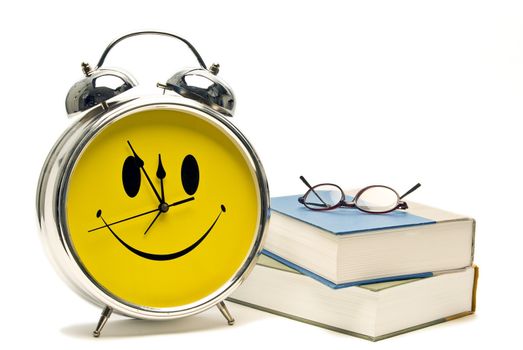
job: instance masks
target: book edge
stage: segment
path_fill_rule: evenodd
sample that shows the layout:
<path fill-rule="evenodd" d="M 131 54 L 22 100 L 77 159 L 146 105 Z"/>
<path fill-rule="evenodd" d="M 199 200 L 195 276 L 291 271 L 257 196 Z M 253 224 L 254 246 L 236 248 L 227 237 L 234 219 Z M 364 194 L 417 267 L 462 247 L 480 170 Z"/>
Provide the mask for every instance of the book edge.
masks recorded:
<path fill-rule="evenodd" d="M 472 313 L 475 313 L 476 311 L 477 296 L 477 292 L 479 276 L 479 266 L 477 265 L 473 265 L 474 271 L 474 281 L 472 293 L 471 310 Z"/>
<path fill-rule="evenodd" d="M 267 256 L 296 271 L 301 274 L 311 278 L 319 282 L 332 289 L 339 289 L 370 284 L 401 280 L 407 280 L 425 278 L 434 276 L 434 272 L 426 272 L 420 273 L 377 278 L 359 281 L 355 281 L 337 284 L 311 271 L 289 261 L 263 248 L 262 253 Z"/>
<path fill-rule="evenodd" d="M 227 300 L 244 306 L 249 307 L 276 315 L 322 328 L 340 333 L 375 342 L 396 336 L 442 323 L 467 316 L 472 314 L 475 312 L 467 311 L 421 324 L 379 336 L 372 336 L 347 330 L 304 318 L 261 306 L 240 300 L 232 297 L 228 297 Z"/>
<path fill-rule="evenodd" d="M 343 236 L 347 235 L 364 233 L 369 232 L 373 232 L 387 230 L 393 230 L 419 226 L 430 225 L 447 222 L 458 221 L 464 221 L 472 219 L 470 218 L 450 219 L 448 220 L 436 221 L 432 219 L 413 214 L 411 215 L 420 217 L 429 221 L 426 222 L 407 224 L 385 227 L 381 227 L 366 229 L 336 232 L 325 228 L 319 225 L 302 220 L 279 210 L 272 208 L 271 209 L 272 214 L 276 213 L 287 217 L 300 222 L 306 225 L 312 226 L 327 233 L 331 234 L 335 236 Z"/>
<path fill-rule="evenodd" d="M 232 297 L 228 297 L 227 300 L 241 305 L 287 318 L 316 326 L 329 330 L 375 342 L 428 327 L 467 316 L 475 314 L 477 303 L 477 292 L 479 276 L 479 265 L 473 265 L 474 273 L 471 302 L 471 310 L 452 315 L 400 330 L 382 335 L 378 336 L 372 336 L 347 330 L 342 328 L 331 326 L 326 324 L 296 316 L 272 309 L 263 307 L 258 305 L 243 301 Z"/>
<path fill-rule="evenodd" d="M 360 333 L 354 332 L 344 329 L 332 326 L 322 323 L 286 313 L 247 302 L 232 297 L 228 297 L 227 300 L 247 307 L 253 308 L 257 310 L 270 313 L 279 316 L 305 323 L 322 328 L 353 336 L 367 340 L 374 341 L 375 337 L 370 336 Z"/>
<path fill-rule="evenodd" d="M 471 256 L 470 265 L 473 266 L 478 267 L 475 265 L 473 265 L 475 257 L 475 249 L 476 231 L 476 220 L 472 218 L 472 233 L 471 252 Z"/>
<path fill-rule="evenodd" d="M 388 230 L 400 230 L 405 228 L 429 225 L 457 222 L 462 222 L 468 221 L 472 222 L 472 228 L 475 233 L 476 220 L 471 217 L 464 217 L 450 219 L 440 220 L 436 220 L 426 217 L 421 217 L 430 221 L 420 223 L 400 225 L 388 227 L 383 227 L 367 229 L 347 231 L 337 232 L 332 231 L 325 228 L 321 226 L 314 224 L 308 222 L 287 214 L 281 211 L 271 208 L 271 214 L 283 215 L 287 218 L 294 220 L 302 224 L 307 226 L 311 226 L 328 234 L 338 237 L 348 236 L 348 235 L 365 233 L 372 232 L 376 232 Z M 420 215 L 410 214 L 420 217 Z"/>

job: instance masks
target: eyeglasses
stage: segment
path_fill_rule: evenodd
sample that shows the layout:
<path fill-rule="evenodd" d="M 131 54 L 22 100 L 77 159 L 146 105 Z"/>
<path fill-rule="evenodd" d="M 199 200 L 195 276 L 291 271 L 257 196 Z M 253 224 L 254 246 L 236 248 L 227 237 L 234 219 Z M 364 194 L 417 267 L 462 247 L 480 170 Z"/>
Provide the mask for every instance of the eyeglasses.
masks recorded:
<path fill-rule="evenodd" d="M 367 213 L 380 214 L 391 212 L 397 209 L 408 209 L 408 205 L 402 199 L 420 187 L 421 183 L 418 183 L 401 196 L 393 189 L 389 187 L 381 185 L 376 185 L 368 186 L 358 191 L 352 200 L 348 203 L 345 199 L 345 194 L 339 186 L 331 183 L 322 183 L 312 187 L 302 175 L 300 178 L 309 189 L 302 197 L 298 198 L 298 202 L 302 204 L 307 208 L 311 210 L 320 211 L 331 210 L 340 207 L 351 208 L 355 208 Z"/>

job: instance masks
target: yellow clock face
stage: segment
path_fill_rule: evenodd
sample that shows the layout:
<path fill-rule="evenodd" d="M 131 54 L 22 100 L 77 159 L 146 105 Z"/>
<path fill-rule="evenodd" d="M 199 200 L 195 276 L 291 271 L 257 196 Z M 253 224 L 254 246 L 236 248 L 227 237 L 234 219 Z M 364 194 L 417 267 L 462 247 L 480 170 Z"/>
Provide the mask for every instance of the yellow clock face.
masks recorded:
<path fill-rule="evenodd" d="M 96 283 L 108 293 L 129 304 L 152 308 L 174 308 L 195 303 L 221 289 L 237 274 L 251 251 L 257 235 L 260 218 L 260 195 L 254 171 L 247 156 L 230 135 L 208 120 L 185 110 L 161 109 L 134 112 L 106 126 L 85 146 L 75 163 L 69 179 L 65 200 L 65 214 L 70 242 L 83 268 Z"/>

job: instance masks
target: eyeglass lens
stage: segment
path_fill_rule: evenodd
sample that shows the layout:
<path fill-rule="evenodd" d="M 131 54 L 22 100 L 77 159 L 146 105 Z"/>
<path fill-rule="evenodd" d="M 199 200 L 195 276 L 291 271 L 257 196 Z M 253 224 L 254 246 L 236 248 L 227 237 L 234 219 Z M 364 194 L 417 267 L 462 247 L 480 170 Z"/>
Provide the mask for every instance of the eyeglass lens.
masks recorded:
<path fill-rule="evenodd" d="M 396 208 L 398 204 L 399 198 L 396 192 L 387 187 L 381 186 L 373 186 L 368 188 L 360 194 L 355 203 L 357 207 L 365 211 L 378 213 L 390 211 Z"/>
<path fill-rule="evenodd" d="M 304 199 L 304 205 L 309 208 L 318 210 L 319 209 L 330 208 L 336 206 L 342 200 L 343 194 L 339 188 L 332 185 L 327 184 L 315 186 L 309 191 Z"/>

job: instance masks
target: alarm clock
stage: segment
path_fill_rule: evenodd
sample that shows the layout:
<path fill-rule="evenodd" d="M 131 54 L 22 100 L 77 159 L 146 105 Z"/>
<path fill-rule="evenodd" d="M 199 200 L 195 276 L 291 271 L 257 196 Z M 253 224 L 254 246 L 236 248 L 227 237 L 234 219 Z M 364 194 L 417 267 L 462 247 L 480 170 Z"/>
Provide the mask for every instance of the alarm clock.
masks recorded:
<path fill-rule="evenodd" d="M 174 34 L 154 31 L 129 33 L 112 42 L 106 49 L 95 68 L 83 62 L 82 69 L 85 77 L 72 86 L 66 98 L 66 111 L 73 121 L 51 150 L 42 168 L 37 191 L 37 212 L 42 240 L 52 263 L 70 287 L 87 300 L 101 307 L 103 311 L 93 335 L 98 336 L 112 312 L 140 319 L 165 320 L 193 315 L 216 305 L 231 325 L 234 321 L 223 300 L 247 277 L 260 253 L 269 218 L 269 193 L 267 181 L 260 159 L 246 137 L 230 122 L 236 102 L 229 86 L 218 77 L 219 65 L 215 64 L 208 68 L 195 48 L 186 40 Z M 106 56 L 115 45 L 128 38 L 145 34 L 166 36 L 184 42 L 197 58 L 200 67 L 179 71 L 164 83 L 151 88 L 157 91 L 151 94 L 136 93 L 137 82 L 130 74 L 121 70 L 102 68 Z M 108 76 L 113 84 L 106 83 Z"/>

